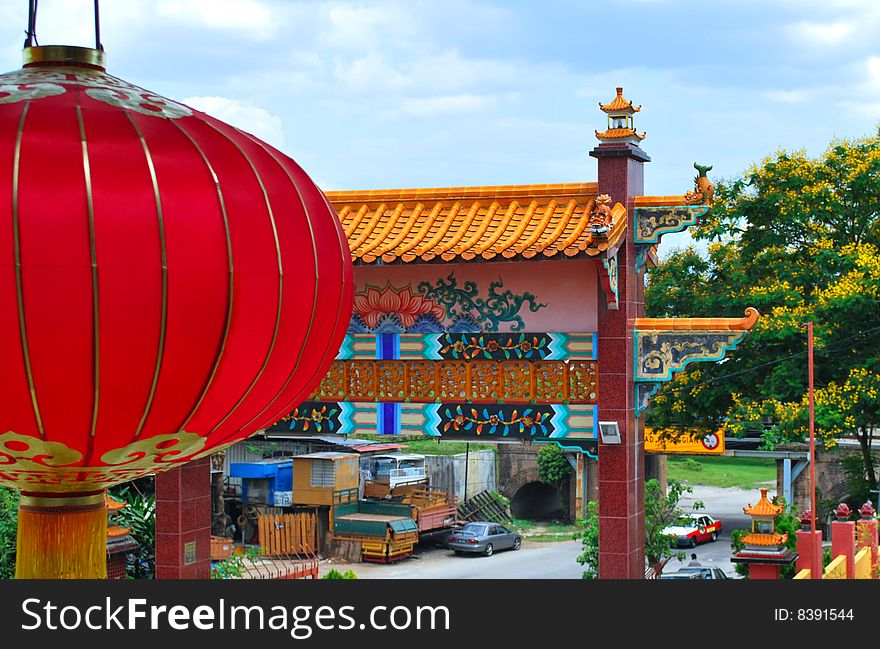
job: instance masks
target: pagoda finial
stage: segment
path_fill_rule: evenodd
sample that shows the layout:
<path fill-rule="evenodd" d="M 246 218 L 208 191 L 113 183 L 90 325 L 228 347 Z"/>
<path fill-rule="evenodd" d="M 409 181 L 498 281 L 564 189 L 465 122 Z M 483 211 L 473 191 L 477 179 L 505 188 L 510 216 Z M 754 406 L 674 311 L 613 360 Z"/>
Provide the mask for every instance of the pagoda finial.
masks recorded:
<path fill-rule="evenodd" d="M 633 115 L 640 110 L 641 106 L 634 106 L 631 101 L 626 100 L 623 94 L 623 87 L 619 85 L 616 89 L 616 95 L 609 104 L 599 104 L 600 109 L 608 115 L 608 125 L 606 130 L 602 132 L 596 131 L 596 136 L 602 143 L 630 143 L 638 146 L 646 133 L 638 134 L 634 127 Z"/>

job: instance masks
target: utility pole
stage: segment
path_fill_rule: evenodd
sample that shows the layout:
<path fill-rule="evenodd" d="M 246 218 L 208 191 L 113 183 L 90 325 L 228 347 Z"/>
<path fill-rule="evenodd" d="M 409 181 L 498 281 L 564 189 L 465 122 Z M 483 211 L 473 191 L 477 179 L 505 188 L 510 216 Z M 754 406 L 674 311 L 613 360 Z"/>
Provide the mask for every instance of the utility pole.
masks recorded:
<path fill-rule="evenodd" d="M 467 500 L 468 490 L 468 478 L 469 456 L 469 443 L 466 443 L 465 463 L 464 472 L 464 502 L 468 501 Z"/>
<path fill-rule="evenodd" d="M 810 474 L 811 532 L 816 532 L 816 481 L 815 458 L 815 419 L 814 396 L 814 364 L 813 341 L 813 324 L 811 320 L 807 325 L 808 369 L 808 389 L 809 411 L 810 455 Z"/>

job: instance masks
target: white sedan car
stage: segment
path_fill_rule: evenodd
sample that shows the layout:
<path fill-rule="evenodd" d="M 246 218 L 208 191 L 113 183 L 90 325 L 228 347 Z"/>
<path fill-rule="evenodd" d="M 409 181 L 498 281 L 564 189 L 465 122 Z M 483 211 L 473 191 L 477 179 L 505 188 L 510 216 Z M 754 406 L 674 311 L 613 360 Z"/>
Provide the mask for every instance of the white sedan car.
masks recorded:
<path fill-rule="evenodd" d="M 697 543 L 709 541 L 716 541 L 722 528 L 721 521 L 705 514 L 692 513 L 684 516 L 677 521 L 675 525 L 665 528 L 663 534 L 675 537 L 678 546 L 695 547 Z"/>

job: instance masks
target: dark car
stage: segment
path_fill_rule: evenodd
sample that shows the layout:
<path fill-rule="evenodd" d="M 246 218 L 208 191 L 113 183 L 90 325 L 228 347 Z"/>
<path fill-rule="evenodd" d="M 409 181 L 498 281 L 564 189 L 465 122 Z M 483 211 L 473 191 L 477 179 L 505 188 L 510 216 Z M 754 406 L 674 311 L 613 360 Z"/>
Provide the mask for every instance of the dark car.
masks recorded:
<path fill-rule="evenodd" d="M 472 522 L 467 524 L 460 529 L 456 530 L 448 537 L 447 544 L 456 554 L 475 553 L 491 556 L 496 550 L 511 549 L 516 550 L 520 549 L 522 541 L 520 535 L 499 524 L 491 522 Z"/>
<path fill-rule="evenodd" d="M 722 569 L 716 567 L 696 566 L 687 566 L 681 568 L 676 572 L 667 573 L 661 574 L 660 579 L 729 579 Z"/>

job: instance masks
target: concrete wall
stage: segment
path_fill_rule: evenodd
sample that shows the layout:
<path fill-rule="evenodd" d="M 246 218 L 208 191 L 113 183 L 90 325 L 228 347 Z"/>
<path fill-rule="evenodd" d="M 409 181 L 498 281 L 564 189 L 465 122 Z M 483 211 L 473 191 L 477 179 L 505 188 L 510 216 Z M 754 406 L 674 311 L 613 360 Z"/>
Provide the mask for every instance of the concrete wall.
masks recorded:
<path fill-rule="evenodd" d="M 521 488 L 531 482 L 539 481 L 537 469 L 537 456 L 541 448 L 539 444 L 533 445 L 500 445 L 498 455 L 498 481 L 500 493 L 512 500 Z M 568 513 L 573 518 L 581 518 L 585 516 L 585 502 L 578 498 L 578 477 L 573 470 L 567 485 L 562 485 L 569 500 Z M 585 487 L 586 501 L 598 499 L 598 462 L 587 457 L 583 465 L 585 473 L 581 487 Z"/>
<path fill-rule="evenodd" d="M 498 452 L 499 491 L 508 498 L 513 499 L 519 489 L 527 483 L 538 481 L 537 462 L 537 456 L 541 448 L 540 445 L 514 444 L 510 445 L 499 445 Z"/>
<path fill-rule="evenodd" d="M 857 445 L 851 445 L 847 443 L 827 451 L 817 449 L 816 456 L 816 467 L 817 499 L 830 499 L 837 503 L 849 496 L 842 460 L 848 456 L 861 456 L 861 451 Z M 809 492 L 810 478 L 810 470 L 808 465 L 792 484 L 793 502 L 800 512 L 810 508 L 810 496 Z M 777 493 L 782 494 L 784 489 L 783 480 L 784 465 L 782 460 L 777 460 Z M 784 450 L 808 451 L 808 446 L 804 444 L 785 445 Z M 875 468 L 880 468 L 880 449 L 875 449 L 873 453 Z"/>
<path fill-rule="evenodd" d="M 455 494 L 459 501 L 473 496 L 480 492 L 487 490 L 492 491 L 497 490 L 496 455 L 492 450 L 481 450 L 464 454 L 441 456 L 426 456 L 426 463 L 431 487 Z M 465 473 L 467 473 L 467 487 L 465 490 Z"/>

